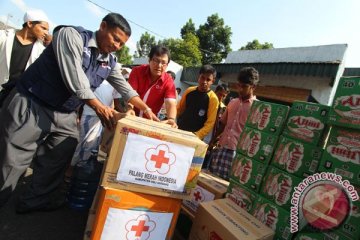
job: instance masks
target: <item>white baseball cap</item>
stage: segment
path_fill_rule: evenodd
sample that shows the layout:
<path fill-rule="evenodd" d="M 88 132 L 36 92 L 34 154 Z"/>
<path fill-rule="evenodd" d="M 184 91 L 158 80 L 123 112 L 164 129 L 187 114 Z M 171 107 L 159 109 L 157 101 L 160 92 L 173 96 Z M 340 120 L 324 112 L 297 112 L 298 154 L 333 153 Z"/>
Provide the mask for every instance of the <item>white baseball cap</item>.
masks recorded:
<path fill-rule="evenodd" d="M 41 10 L 37 10 L 33 9 L 35 10 L 29 10 L 25 13 L 24 18 L 24 23 L 30 21 L 36 21 L 47 22 L 49 21 L 47 15 Z"/>

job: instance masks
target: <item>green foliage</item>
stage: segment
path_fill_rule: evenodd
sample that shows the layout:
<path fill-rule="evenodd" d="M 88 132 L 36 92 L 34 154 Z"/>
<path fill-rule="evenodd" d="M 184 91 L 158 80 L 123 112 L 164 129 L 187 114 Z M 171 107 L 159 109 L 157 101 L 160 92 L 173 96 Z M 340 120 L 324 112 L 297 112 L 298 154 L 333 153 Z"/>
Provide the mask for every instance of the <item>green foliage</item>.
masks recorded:
<path fill-rule="evenodd" d="M 132 58 L 129 52 L 130 52 L 130 50 L 127 46 L 123 46 L 121 49 L 115 52 L 115 56 L 117 57 L 117 60 L 119 63 L 127 65 L 132 64 Z"/>
<path fill-rule="evenodd" d="M 264 42 L 266 43 L 262 44 L 256 39 L 255 38 L 252 42 L 248 42 L 245 46 L 242 47 L 238 50 L 251 50 L 268 49 L 273 49 L 274 47 L 272 43 Z"/>
<path fill-rule="evenodd" d="M 186 35 L 192 33 L 190 34 L 196 35 L 196 31 L 194 23 L 193 24 L 191 17 L 186 24 L 181 28 L 181 38 L 184 39 Z"/>
<path fill-rule="evenodd" d="M 145 32 L 145 33 L 141 35 L 140 40 L 141 41 L 137 42 L 137 51 L 134 57 L 148 57 L 149 54 L 152 47 L 156 45 L 155 37 L 151 35 L 147 32 Z"/>
<path fill-rule="evenodd" d="M 183 39 L 174 39 L 172 38 L 159 41 L 159 45 L 163 45 L 169 48 L 169 49 L 171 53 L 171 59 L 177 63 L 185 67 L 196 66 L 200 66 L 201 64 L 201 59 L 202 57 L 201 52 L 199 49 L 199 42 L 198 37 L 191 33 L 187 33 L 189 34 L 184 35 Z"/>
<path fill-rule="evenodd" d="M 213 14 L 207 18 L 207 21 L 204 25 L 200 25 L 198 30 L 196 32 L 197 37 L 199 38 L 200 44 L 200 48 L 202 51 L 202 64 L 216 63 L 220 63 L 227 55 L 231 50 L 231 40 L 230 38 L 232 34 L 230 27 L 225 25 L 223 19 L 219 18 L 218 14 Z"/>
<path fill-rule="evenodd" d="M 218 14 L 213 14 L 207 18 L 207 22 L 196 30 L 195 25 L 191 18 L 186 23 L 181 29 L 181 39 L 170 38 L 159 41 L 158 44 L 166 46 L 170 49 L 172 60 L 186 67 L 191 66 L 200 66 L 201 64 L 216 63 L 220 63 L 227 55 L 231 50 L 230 46 L 231 44 L 231 37 L 232 33 L 230 27 L 225 25 L 223 19 L 218 16 Z M 134 57 L 147 57 L 152 46 L 156 45 L 155 37 L 146 32 L 140 37 L 140 40 L 137 44 L 137 50 L 134 55 Z"/>

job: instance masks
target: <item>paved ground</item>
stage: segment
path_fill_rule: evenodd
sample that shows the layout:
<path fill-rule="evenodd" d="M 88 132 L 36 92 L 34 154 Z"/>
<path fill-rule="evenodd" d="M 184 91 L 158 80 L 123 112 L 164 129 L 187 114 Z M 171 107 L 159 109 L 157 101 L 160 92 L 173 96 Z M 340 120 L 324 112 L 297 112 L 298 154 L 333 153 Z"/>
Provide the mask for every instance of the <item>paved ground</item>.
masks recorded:
<path fill-rule="evenodd" d="M 16 214 L 15 207 L 18 197 L 25 189 L 31 178 L 31 171 L 27 177 L 21 178 L 15 191 L 8 203 L 0 209 L 0 240 L 82 240 L 88 215 L 88 211 L 80 211 L 71 209 L 66 206 L 55 211 L 49 212 L 34 212 L 26 214 Z M 184 236 L 188 236 L 191 226 L 191 222 L 181 214 L 173 240 L 185 240 Z"/>
<path fill-rule="evenodd" d="M 78 211 L 67 208 L 66 206 L 58 210 L 51 212 L 36 212 L 20 215 L 15 213 L 15 206 L 17 198 L 24 189 L 32 176 L 29 176 L 22 179 L 19 183 L 17 188 L 9 202 L 5 206 L 0 209 L 0 239 L 5 240 L 79 240 L 83 239 L 83 234 L 87 218 L 87 211 Z"/>

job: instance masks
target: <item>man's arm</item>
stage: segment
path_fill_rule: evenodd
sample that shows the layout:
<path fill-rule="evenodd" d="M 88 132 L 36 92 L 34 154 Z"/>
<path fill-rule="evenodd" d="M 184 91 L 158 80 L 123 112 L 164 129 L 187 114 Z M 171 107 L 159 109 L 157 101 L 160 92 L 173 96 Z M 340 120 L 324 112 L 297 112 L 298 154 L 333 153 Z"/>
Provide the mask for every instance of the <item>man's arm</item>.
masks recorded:
<path fill-rule="evenodd" d="M 170 125 L 175 128 L 177 128 L 176 120 L 177 112 L 176 103 L 176 99 L 165 99 L 165 105 L 167 116 L 167 120 L 163 121 L 165 123 Z"/>
<path fill-rule="evenodd" d="M 227 122 L 228 114 L 228 108 L 226 108 L 226 109 L 221 118 L 220 120 L 219 118 L 219 125 L 218 129 L 216 129 L 214 136 L 212 138 L 209 143 L 209 149 L 210 147 L 210 146 L 214 146 L 217 142 L 220 135 L 221 135 L 225 128 Z M 214 127 L 215 129 L 215 126 Z"/>
<path fill-rule="evenodd" d="M 89 81 L 82 68 L 83 41 L 80 35 L 74 28 L 70 27 L 64 27 L 54 34 L 54 36 L 52 44 L 58 64 L 62 78 L 67 88 L 80 99 L 95 99 L 96 97 L 90 87 Z"/>
<path fill-rule="evenodd" d="M 126 101 L 140 110 L 141 110 L 146 114 L 149 119 L 157 121 L 160 121 L 157 117 L 152 111 L 141 99 L 138 94 L 131 86 L 126 80 L 121 73 L 121 69 L 120 64 L 117 63 L 115 67 L 111 72 L 107 80 L 122 96 L 124 99 Z"/>
<path fill-rule="evenodd" d="M 82 68 L 83 41 L 79 33 L 73 27 L 64 27 L 54 34 L 52 45 L 54 50 L 55 56 L 57 60 L 61 75 L 65 85 L 72 93 L 82 100 L 93 109 L 101 121 L 103 125 L 112 130 L 116 124 L 116 120 L 114 116 L 115 111 L 112 109 L 102 104 L 96 97 L 92 90 L 91 91 L 89 80 Z"/>

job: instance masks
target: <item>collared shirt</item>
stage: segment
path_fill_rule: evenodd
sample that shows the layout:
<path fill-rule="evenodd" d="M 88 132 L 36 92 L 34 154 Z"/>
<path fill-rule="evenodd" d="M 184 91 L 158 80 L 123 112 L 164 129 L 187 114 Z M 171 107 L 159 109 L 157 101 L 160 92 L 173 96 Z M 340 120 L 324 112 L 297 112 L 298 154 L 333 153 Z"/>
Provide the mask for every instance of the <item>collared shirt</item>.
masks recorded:
<path fill-rule="evenodd" d="M 167 100 L 171 100 L 176 101 L 176 91 L 174 82 L 170 75 L 164 72 L 157 81 L 152 84 L 151 79 L 150 66 L 147 64 L 135 67 L 131 71 L 129 78 L 129 83 L 133 88 L 139 94 L 141 99 L 151 108 L 153 113 L 157 114 L 160 110 L 163 103 Z M 138 110 L 137 115 L 141 114 Z"/>
<path fill-rule="evenodd" d="M 89 81 L 82 67 L 82 55 L 84 50 L 82 37 L 77 30 L 71 27 L 64 27 L 54 34 L 52 44 L 61 74 L 65 84 L 79 99 L 95 99 L 96 97 L 90 87 Z M 127 82 L 121 73 L 121 68 L 120 64 L 116 64 L 115 68 L 111 72 L 107 80 L 122 96 L 127 101 L 131 98 L 138 95 Z M 94 32 L 88 43 L 88 47 L 98 49 L 96 38 L 96 33 Z M 96 56 L 97 60 L 105 62 L 109 60 L 109 54 L 99 54 Z"/>
<path fill-rule="evenodd" d="M 253 97 L 244 101 L 240 98 L 237 98 L 230 101 L 220 121 L 222 124 L 226 124 L 224 130 L 220 137 L 219 142 L 220 146 L 228 149 L 235 150 L 241 133 L 243 129 L 248 116 L 249 111 L 253 102 L 256 98 L 254 95 Z"/>

